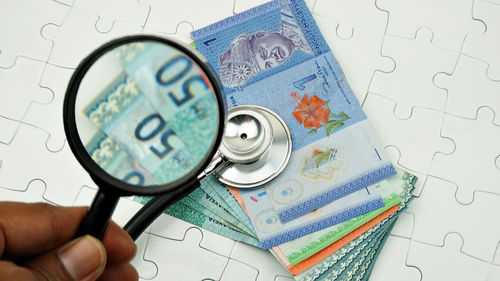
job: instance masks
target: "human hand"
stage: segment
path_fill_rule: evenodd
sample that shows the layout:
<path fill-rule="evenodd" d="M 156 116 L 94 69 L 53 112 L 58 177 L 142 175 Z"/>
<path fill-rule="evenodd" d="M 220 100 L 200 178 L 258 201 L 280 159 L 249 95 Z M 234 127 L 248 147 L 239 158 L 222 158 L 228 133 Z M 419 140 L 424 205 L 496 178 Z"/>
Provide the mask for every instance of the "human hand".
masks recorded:
<path fill-rule="evenodd" d="M 134 257 L 136 250 L 135 243 L 126 232 L 113 222 L 110 223 L 101 241 L 89 236 L 81 237 L 71 241 L 87 211 L 88 207 L 58 207 L 45 204 L 31 204 L 8 202 L 0 202 L 0 280 L 37 281 L 93 281 L 97 280 L 108 281 L 116 280 L 123 281 L 138 280 L 138 275 L 135 269 L 129 262 Z"/>

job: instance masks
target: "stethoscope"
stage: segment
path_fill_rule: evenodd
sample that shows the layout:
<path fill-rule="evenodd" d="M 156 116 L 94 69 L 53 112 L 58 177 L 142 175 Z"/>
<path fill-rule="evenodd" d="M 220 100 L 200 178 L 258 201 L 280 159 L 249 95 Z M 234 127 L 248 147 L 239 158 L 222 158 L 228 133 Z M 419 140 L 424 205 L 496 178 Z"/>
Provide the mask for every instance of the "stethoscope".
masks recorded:
<path fill-rule="evenodd" d="M 227 110 L 225 98 L 216 75 L 207 62 L 196 50 L 175 41 L 153 36 L 139 35 L 117 39 L 98 48 L 82 61 L 71 78 L 65 96 L 63 114 L 65 131 L 69 145 L 75 156 L 99 188 L 88 212 L 77 232 L 76 237 L 88 234 L 101 238 L 120 197 L 133 195 L 155 196 L 136 213 L 124 227 L 134 240 L 162 213 L 171 205 L 190 193 L 200 185 L 200 180 L 211 174 L 221 182 L 230 186 L 242 188 L 252 188 L 264 185 L 278 176 L 285 168 L 290 158 L 292 145 L 290 132 L 284 121 L 274 112 L 264 107 L 253 105 L 240 105 Z"/>

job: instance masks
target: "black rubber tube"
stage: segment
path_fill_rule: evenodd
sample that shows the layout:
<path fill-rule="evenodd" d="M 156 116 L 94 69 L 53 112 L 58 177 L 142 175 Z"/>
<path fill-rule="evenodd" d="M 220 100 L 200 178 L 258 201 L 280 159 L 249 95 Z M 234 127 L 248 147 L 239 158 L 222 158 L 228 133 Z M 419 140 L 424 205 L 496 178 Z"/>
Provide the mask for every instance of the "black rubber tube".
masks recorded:
<path fill-rule="evenodd" d="M 91 206 L 87 214 L 80 225 L 75 237 L 78 237 L 89 234 L 99 239 L 101 239 L 108 225 L 120 197 L 118 195 L 106 193 L 100 190 L 99 190 L 95 196 Z"/>
<path fill-rule="evenodd" d="M 197 188 L 200 184 L 197 178 L 196 178 L 184 186 L 161 195 L 155 196 L 136 213 L 128 222 L 124 227 L 124 230 L 128 232 L 128 233 L 134 241 L 163 213 L 167 208 L 187 195 Z"/>

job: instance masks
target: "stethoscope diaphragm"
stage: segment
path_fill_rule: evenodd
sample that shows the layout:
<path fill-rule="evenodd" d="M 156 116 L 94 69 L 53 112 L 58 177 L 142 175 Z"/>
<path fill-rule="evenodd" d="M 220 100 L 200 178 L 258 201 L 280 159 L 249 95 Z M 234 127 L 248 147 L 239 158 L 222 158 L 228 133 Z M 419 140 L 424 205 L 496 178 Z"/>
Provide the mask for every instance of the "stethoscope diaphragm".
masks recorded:
<path fill-rule="evenodd" d="M 288 163 L 291 155 L 292 143 L 290 131 L 284 121 L 280 118 L 278 114 L 271 110 L 257 105 L 244 105 L 231 108 L 228 114 L 228 119 L 219 152 L 229 161 L 213 172 L 213 173 L 221 182 L 229 186 L 241 188 L 253 188 L 267 183 L 279 175 L 284 169 Z"/>

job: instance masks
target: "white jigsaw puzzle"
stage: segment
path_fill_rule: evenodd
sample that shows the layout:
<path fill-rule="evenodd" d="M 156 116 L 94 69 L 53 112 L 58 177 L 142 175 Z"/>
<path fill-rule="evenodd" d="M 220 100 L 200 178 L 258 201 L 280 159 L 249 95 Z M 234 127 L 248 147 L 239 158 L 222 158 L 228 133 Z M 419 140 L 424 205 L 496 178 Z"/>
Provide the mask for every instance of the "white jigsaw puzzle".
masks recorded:
<path fill-rule="evenodd" d="M 305 0 L 345 73 L 348 81 L 394 163 L 418 175 L 419 179 L 410 208 L 399 219 L 375 266 L 371 280 L 406 280 L 410 281 L 455 280 L 500 281 L 500 100 L 500 0 L 369 0 L 357 1 L 335 0 Z M 0 86 L 0 201 L 45 202 L 58 205 L 90 205 L 96 186 L 74 157 L 66 143 L 62 123 L 62 102 L 69 77 L 82 58 L 103 43 L 117 37 L 142 33 L 175 38 L 186 43 L 192 42 L 189 32 L 263 3 L 268 0 L 187 0 L 175 3 L 161 0 L 4 0 L 0 2 Z M 226 238 L 164 214 L 137 240 L 138 252 L 133 261 L 142 280 L 233 281 L 293 281 L 287 270 L 268 252 Z M 124 197 L 120 202 L 113 218 L 122 226 L 141 206 L 137 203 Z"/>

